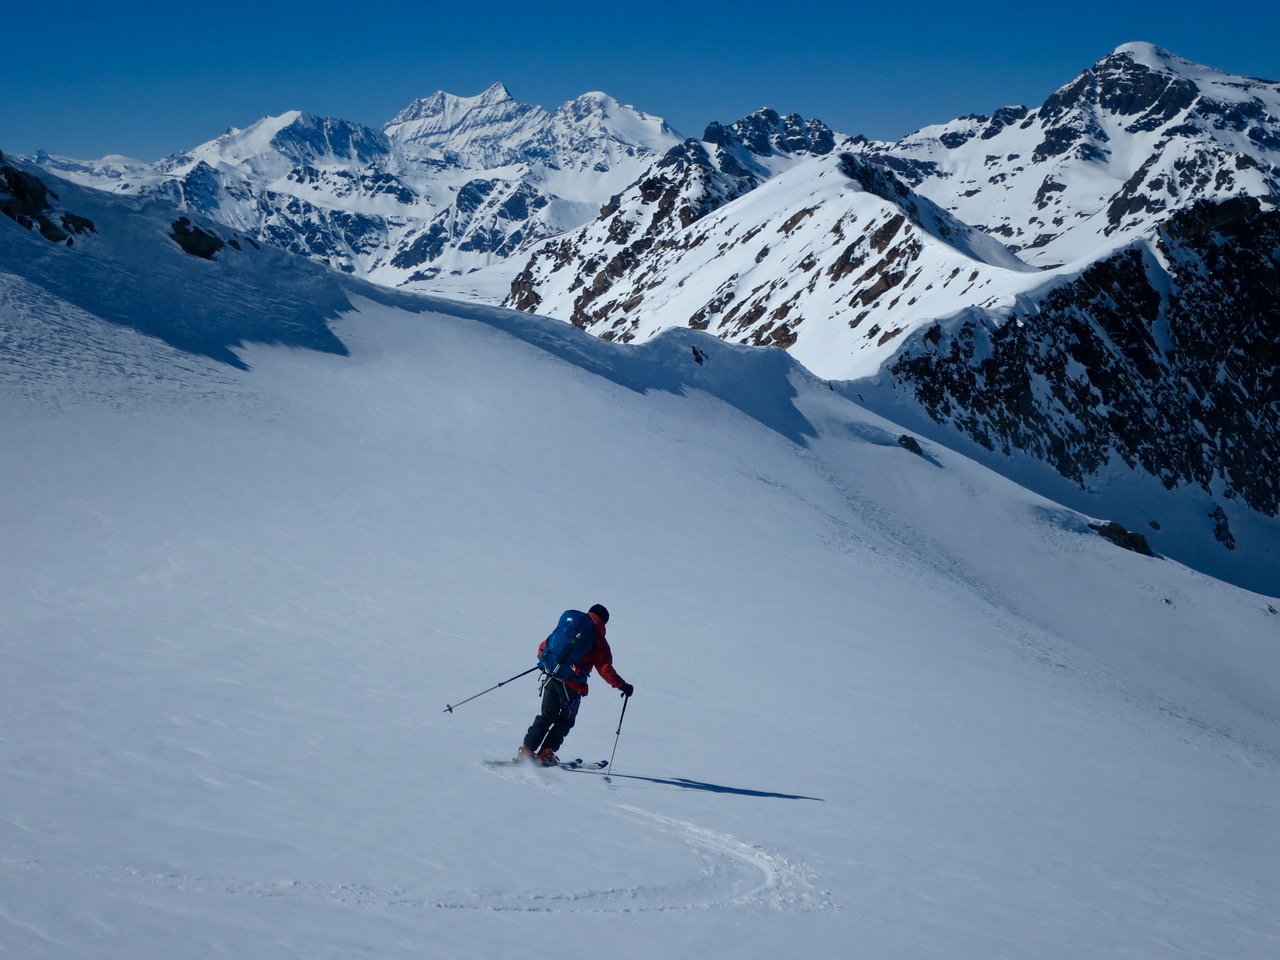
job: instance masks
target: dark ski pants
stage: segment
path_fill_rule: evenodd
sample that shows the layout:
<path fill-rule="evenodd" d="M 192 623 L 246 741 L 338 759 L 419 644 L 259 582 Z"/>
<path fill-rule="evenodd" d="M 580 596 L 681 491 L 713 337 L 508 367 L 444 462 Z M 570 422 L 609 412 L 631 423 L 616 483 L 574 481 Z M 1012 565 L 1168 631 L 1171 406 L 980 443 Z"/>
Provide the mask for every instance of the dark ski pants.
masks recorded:
<path fill-rule="evenodd" d="M 574 725 L 581 700 L 581 695 L 569 689 L 562 681 L 553 679 L 548 681 L 544 689 L 540 713 L 529 727 L 524 740 L 524 746 L 535 752 L 548 748 L 554 752 L 558 750 Z"/>

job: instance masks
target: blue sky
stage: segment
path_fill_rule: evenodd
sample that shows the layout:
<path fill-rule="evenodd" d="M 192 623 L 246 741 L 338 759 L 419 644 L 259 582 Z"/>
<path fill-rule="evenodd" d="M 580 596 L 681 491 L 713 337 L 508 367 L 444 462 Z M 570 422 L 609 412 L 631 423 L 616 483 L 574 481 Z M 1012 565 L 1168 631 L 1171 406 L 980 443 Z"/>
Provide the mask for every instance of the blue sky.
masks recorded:
<path fill-rule="evenodd" d="M 293 108 L 379 126 L 414 99 L 441 89 L 468 96 L 501 79 L 517 99 L 551 108 L 588 90 L 601 90 L 669 121 L 681 134 L 698 136 L 710 120 L 729 122 L 762 106 L 818 117 L 841 132 L 895 139 L 921 126 L 1013 103 L 1035 104 L 1121 43 L 1146 39 L 1188 58 L 1233 72 L 1280 80 L 1280 3 L 1078 2 L 1046 12 L 1029 3 L 740 3 L 719 5 L 661 2 L 639 4 L 330 2 L 92 3 L 71 0 L 48 5 L 14 4 L 5 13 L 6 50 L 0 66 L 0 150 L 27 155 L 40 148 L 82 159 L 118 152 L 149 161 L 197 145 L 226 131 Z"/>

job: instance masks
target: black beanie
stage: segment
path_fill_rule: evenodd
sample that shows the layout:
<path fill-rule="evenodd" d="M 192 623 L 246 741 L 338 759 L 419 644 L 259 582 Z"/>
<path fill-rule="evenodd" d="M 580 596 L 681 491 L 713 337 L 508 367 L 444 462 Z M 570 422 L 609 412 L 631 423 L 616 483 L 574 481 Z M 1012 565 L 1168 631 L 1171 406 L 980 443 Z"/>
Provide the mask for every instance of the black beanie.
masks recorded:
<path fill-rule="evenodd" d="M 589 613 L 594 614 L 599 617 L 602 622 L 607 624 L 609 617 L 609 612 L 602 604 L 595 604 L 589 608 Z"/>

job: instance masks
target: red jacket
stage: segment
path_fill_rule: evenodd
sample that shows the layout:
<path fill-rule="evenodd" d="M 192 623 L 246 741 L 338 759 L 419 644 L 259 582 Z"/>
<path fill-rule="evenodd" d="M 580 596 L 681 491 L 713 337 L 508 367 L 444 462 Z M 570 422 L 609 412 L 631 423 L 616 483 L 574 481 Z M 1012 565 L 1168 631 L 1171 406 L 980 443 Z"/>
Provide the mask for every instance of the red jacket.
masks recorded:
<path fill-rule="evenodd" d="M 613 667 L 611 649 L 607 641 L 605 624 L 595 613 L 590 614 L 595 626 L 596 636 L 594 644 L 580 660 L 574 669 L 580 678 L 575 680 L 565 679 L 564 683 L 572 690 L 584 696 L 588 694 L 587 682 L 592 668 L 597 669 L 601 677 L 613 687 L 620 689 L 624 682 Z M 538 648 L 538 654 L 540 658 L 546 643 L 545 639 Z"/>

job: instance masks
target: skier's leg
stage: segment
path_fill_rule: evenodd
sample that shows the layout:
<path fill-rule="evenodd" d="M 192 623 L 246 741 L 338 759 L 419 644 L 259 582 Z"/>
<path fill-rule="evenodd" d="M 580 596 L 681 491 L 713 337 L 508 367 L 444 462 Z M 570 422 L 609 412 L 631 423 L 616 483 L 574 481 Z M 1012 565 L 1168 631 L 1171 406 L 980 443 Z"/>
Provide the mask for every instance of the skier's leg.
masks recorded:
<path fill-rule="evenodd" d="M 549 733 L 557 723 L 565 707 L 565 697 L 566 689 L 563 683 L 556 680 L 550 680 L 544 687 L 541 710 L 529 728 L 524 739 L 524 746 L 535 753 L 541 748 Z"/>
<path fill-rule="evenodd" d="M 577 714 L 581 701 L 581 696 L 577 693 L 564 688 L 568 699 L 559 717 L 548 733 L 543 743 L 543 748 L 550 748 L 553 753 L 557 752 L 575 723 Z"/>

